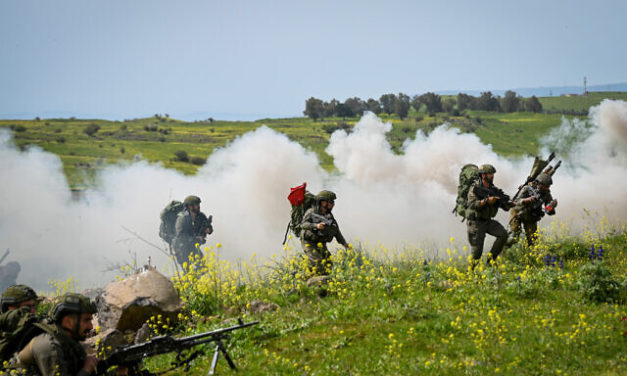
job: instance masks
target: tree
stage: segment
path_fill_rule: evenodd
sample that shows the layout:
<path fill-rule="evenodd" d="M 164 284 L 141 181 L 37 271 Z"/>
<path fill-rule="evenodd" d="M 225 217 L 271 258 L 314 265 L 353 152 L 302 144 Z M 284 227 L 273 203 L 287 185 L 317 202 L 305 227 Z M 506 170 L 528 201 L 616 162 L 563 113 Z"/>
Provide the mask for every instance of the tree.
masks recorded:
<path fill-rule="evenodd" d="M 490 90 L 486 92 L 482 92 L 479 98 L 477 98 L 477 109 L 485 111 L 498 111 L 500 108 L 498 98 L 494 97 Z"/>
<path fill-rule="evenodd" d="M 458 93 L 457 98 L 457 108 L 459 111 L 463 111 L 466 109 L 474 109 L 474 103 L 476 98 L 470 95 L 462 93 Z"/>
<path fill-rule="evenodd" d="M 339 103 L 335 108 L 335 110 L 336 116 L 344 118 L 349 117 L 353 117 L 354 113 L 352 112 L 351 108 L 344 103 Z"/>
<path fill-rule="evenodd" d="M 349 107 L 354 116 L 356 115 L 360 117 L 367 108 L 367 106 L 364 101 L 357 97 L 352 97 L 354 98 L 349 98 L 345 100 L 344 104 L 348 107 Z"/>
<path fill-rule="evenodd" d="M 518 111 L 520 104 L 521 98 L 513 91 L 509 90 L 505 92 L 504 97 L 500 99 L 500 106 L 503 111 L 507 113 Z"/>
<path fill-rule="evenodd" d="M 432 92 L 428 92 L 420 96 L 420 102 L 424 104 L 427 108 L 427 112 L 430 114 L 434 114 L 442 111 L 442 104 L 440 96 Z"/>
<path fill-rule="evenodd" d="M 422 105 L 422 103 L 420 100 L 420 96 L 416 95 L 414 95 L 411 100 L 411 105 L 414 109 L 416 112 L 420 112 L 420 109 Z"/>
<path fill-rule="evenodd" d="M 385 94 L 381 96 L 379 100 L 381 104 L 383 111 L 388 114 L 392 114 L 394 111 L 394 105 L 396 97 L 394 94 Z"/>
<path fill-rule="evenodd" d="M 442 101 L 442 110 L 450 114 L 454 114 L 456 112 L 455 107 L 456 102 L 454 98 L 449 97 Z"/>
<path fill-rule="evenodd" d="M 542 112 L 543 108 L 537 97 L 535 95 L 525 100 L 525 102 L 524 106 L 526 111 L 528 111 L 536 113 Z"/>
<path fill-rule="evenodd" d="M 311 97 L 306 102 L 306 109 L 302 112 L 309 117 L 315 121 L 319 118 L 324 117 L 324 108 L 323 101 L 317 98 Z"/>
<path fill-rule="evenodd" d="M 82 131 L 89 136 L 92 136 L 96 134 L 100 128 L 100 126 L 96 124 L 92 123 L 93 124 L 90 124 Z"/>
<path fill-rule="evenodd" d="M 325 117 L 329 117 L 338 116 L 336 112 L 336 108 L 340 103 L 337 99 L 333 98 L 330 102 L 324 102 L 323 104 Z"/>
<path fill-rule="evenodd" d="M 408 111 L 409 113 L 410 101 L 409 96 L 405 94 L 401 93 L 399 93 L 395 100 L 394 105 L 394 111 L 396 115 L 398 115 L 401 120 L 407 117 Z"/>
<path fill-rule="evenodd" d="M 380 114 L 382 110 L 381 105 L 378 101 L 372 98 L 369 98 L 366 103 L 368 111 L 370 111 L 378 115 L 379 114 Z"/>

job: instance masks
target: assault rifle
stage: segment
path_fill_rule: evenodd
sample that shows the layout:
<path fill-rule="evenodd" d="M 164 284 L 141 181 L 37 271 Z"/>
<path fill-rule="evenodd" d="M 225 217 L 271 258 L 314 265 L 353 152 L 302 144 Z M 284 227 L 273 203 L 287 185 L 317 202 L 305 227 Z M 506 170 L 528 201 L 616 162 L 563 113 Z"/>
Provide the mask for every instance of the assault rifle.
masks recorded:
<path fill-rule="evenodd" d="M 491 196 L 497 196 L 497 205 L 506 211 L 513 207 L 513 203 L 508 195 L 502 190 L 494 186 L 486 187 L 481 183 L 473 187 L 475 196 L 480 199 L 485 199 Z"/>
<path fill-rule="evenodd" d="M 330 227 L 335 225 L 335 221 L 322 215 L 315 213 L 311 213 L 311 216 L 315 223 L 322 223 L 326 226 Z"/>
<path fill-rule="evenodd" d="M 199 356 L 205 353 L 201 350 L 197 350 L 185 355 L 184 356 L 183 351 L 204 344 L 212 342 L 216 344 L 210 370 L 208 375 L 214 375 L 220 353 L 222 353 L 231 369 L 236 369 L 235 365 L 228 353 L 224 345 L 223 340 L 227 339 L 229 332 L 258 324 L 258 321 L 247 323 L 243 323 L 240 319 L 237 325 L 199 334 L 181 338 L 175 338 L 168 335 L 156 337 L 144 343 L 126 346 L 114 350 L 108 357 L 97 364 L 96 371 L 96 375 L 105 375 L 109 369 L 116 366 L 127 367 L 130 376 L 150 374 L 148 372 L 139 369 L 139 363 L 145 358 L 168 353 L 177 352 L 176 360 L 172 364 L 174 369 L 185 365 L 186 372 L 189 368 L 189 363 Z"/>

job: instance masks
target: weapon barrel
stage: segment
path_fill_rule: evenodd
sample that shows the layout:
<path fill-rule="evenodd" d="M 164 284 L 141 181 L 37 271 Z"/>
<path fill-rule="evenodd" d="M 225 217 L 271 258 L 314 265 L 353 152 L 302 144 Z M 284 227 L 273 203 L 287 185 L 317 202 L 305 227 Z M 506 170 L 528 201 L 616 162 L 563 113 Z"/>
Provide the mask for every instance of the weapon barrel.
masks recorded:
<path fill-rule="evenodd" d="M 218 337 L 226 333 L 236 330 L 248 327 L 255 325 L 259 323 L 259 321 L 253 321 L 255 322 L 243 323 L 233 326 L 225 328 L 221 328 L 213 331 L 201 333 L 194 335 L 177 339 L 177 341 L 188 340 L 195 340 L 204 338 L 209 337 Z"/>
<path fill-rule="evenodd" d="M 10 251 L 8 248 L 0 259 L 0 264 L 5 260 L 8 255 L 9 255 Z"/>

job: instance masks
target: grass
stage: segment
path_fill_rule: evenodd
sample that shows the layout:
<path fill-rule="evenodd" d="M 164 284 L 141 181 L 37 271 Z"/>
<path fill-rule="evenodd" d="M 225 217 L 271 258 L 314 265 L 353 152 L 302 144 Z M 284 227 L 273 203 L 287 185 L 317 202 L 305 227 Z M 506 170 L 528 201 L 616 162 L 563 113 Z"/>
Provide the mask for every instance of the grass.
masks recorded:
<path fill-rule="evenodd" d="M 229 343 L 230 352 L 243 373 L 249 375 L 378 375 L 382 374 L 473 375 L 497 374 L 516 375 L 621 375 L 627 373 L 627 357 L 623 351 L 627 341 L 627 328 L 625 299 L 627 260 L 627 231 L 623 228 L 601 236 L 590 232 L 580 236 L 543 237 L 533 249 L 519 245 L 508 251 L 496 267 L 480 267 L 474 272 L 469 272 L 463 250 L 452 240 L 443 262 L 424 258 L 419 251 L 408 250 L 398 253 L 382 248 L 365 253 L 362 249 L 335 253 L 331 281 L 326 287 L 308 287 L 304 282 L 306 275 L 299 258 L 286 251 L 286 256 L 265 265 L 243 264 L 237 267 L 219 259 L 220 248 L 208 249 L 204 258 L 174 283 L 187 303 L 187 311 L 178 326 L 154 324 L 155 333 L 191 334 L 226 325 L 223 321 L 231 316 L 260 321 L 259 325 L 235 333 Z M 606 271 L 623 292 L 602 293 L 603 282 L 589 280 L 590 269 Z M 278 308 L 275 312 L 252 313 L 248 303 L 254 299 L 276 303 Z M 208 355 L 196 360 L 188 374 L 197 375 L 206 373 L 211 359 Z M 173 356 L 161 356 L 146 363 L 153 370 L 166 368 Z M 590 259 L 590 247 L 604 249 L 603 259 Z M 222 361 L 217 370 L 222 374 L 233 374 Z M 546 261 L 546 255 L 555 256 L 555 264 Z"/>
<path fill-rule="evenodd" d="M 543 106 L 544 111 L 553 112 L 573 111 L 575 112 L 586 113 L 590 107 L 599 104 L 604 99 L 618 99 L 627 101 L 627 92 L 590 92 L 585 96 L 578 96 L 568 97 L 564 96 L 548 97 L 541 97 L 539 100 Z"/>

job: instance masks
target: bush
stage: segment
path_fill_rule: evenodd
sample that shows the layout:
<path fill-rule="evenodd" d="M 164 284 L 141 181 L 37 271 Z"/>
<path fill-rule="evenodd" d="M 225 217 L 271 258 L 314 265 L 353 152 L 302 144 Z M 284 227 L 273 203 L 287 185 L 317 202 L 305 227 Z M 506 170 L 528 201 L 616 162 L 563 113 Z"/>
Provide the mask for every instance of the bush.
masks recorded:
<path fill-rule="evenodd" d="M 120 148 L 120 153 L 123 154 L 125 153 L 125 148 L 123 147 Z"/>
<path fill-rule="evenodd" d="M 621 288 L 621 284 L 612 276 L 611 272 L 602 261 L 595 261 L 585 265 L 580 269 L 582 277 L 579 283 L 579 289 L 587 300 L 594 302 L 601 303 L 605 302 L 612 303 L 616 303 L 620 301 Z"/>
<path fill-rule="evenodd" d="M 184 162 L 189 162 L 189 157 L 186 151 L 180 150 L 174 152 L 175 158 L 177 161 Z"/>
<path fill-rule="evenodd" d="M 66 141 L 65 137 L 61 136 L 57 138 L 57 142 L 60 143 L 65 143 Z"/>
<path fill-rule="evenodd" d="M 16 132 L 22 132 L 26 131 L 26 128 L 22 125 L 11 125 L 10 128 L 11 129 Z"/>
<path fill-rule="evenodd" d="M 154 132 L 158 131 L 158 126 L 154 124 L 144 125 L 144 130 L 148 132 Z"/>
<path fill-rule="evenodd" d="M 92 136 L 96 134 L 99 131 L 100 127 L 99 125 L 95 124 L 91 123 L 93 124 L 89 124 L 83 131 L 83 133 L 84 133 L 91 137 Z"/>
<path fill-rule="evenodd" d="M 190 161 L 192 164 L 200 166 L 204 165 L 206 161 L 206 159 L 201 157 L 192 157 Z"/>

